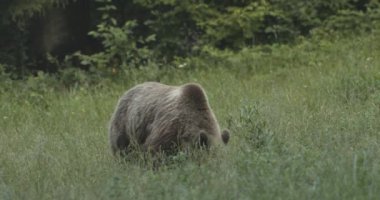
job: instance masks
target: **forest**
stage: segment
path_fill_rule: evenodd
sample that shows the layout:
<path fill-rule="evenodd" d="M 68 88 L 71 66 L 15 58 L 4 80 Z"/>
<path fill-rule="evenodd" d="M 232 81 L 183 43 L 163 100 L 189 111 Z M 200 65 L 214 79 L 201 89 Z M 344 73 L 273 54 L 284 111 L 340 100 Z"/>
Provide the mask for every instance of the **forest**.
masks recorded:
<path fill-rule="evenodd" d="M 6 0 L 1 3 L 0 12 L 0 30 L 2 34 L 0 41 L 0 62 L 2 73 L 9 73 L 13 79 L 21 79 L 39 73 L 55 73 L 60 77 L 64 74 L 78 71 L 87 75 L 94 73 L 101 73 L 105 76 L 133 68 L 140 68 L 152 65 L 162 68 L 174 67 L 184 63 L 190 63 L 194 60 L 216 58 L 226 52 L 235 53 L 245 49 L 254 49 L 260 52 L 280 44 L 292 45 L 308 37 L 328 39 L 371 32 L 378 26 L 379 15 L 379 2 L 375 0 L 339 0 L 330 2 L 323 0 L 302 1 L 298 0 L 252 0 L 216 1 L 135 0 L 131 1 L 113 0 L 37 0 L 32 2 L 28 0 Z M 190 67 L 199 67 L 192 64 Z"/>
<path fill-rule="evenodd" d="M 0 199 L 231 199 L 377 199 L 380 195 L 380 29 L 380 0 L 233 0 L 229 1 L 211 0 L 33 0 L 1 0 L 0 8 Z M 136 85 L 148 81 L 154 81 L 170 85 L 180 85 L 191 82 L 201 84 L 207 93 L 208 100 L 221 127 L 225 127 L 231 132 L 228 145 L 204 151 L 197 149 L 164 157 L 159 169 L 153 168 L 155 160 L 146 158 L 142 152 L 134 152 L 123 158 L 112 156 L 108 135 L 109 122 L 119 98 L 124 92 Z"/>

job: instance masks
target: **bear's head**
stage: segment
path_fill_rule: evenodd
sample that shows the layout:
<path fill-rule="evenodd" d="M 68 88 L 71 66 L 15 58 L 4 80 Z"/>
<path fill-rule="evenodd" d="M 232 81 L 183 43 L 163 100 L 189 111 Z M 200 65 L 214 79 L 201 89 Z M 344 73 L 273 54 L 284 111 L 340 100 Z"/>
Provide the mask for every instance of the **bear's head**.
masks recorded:
<path fill-rule="evenodd" d="M 207 96 L 201 86 L 197 84 L 186 84 L 180 88 L 181 92 L 180 105 L 184 112 L 182 119 L 184 119 L 185 128 L 182 141 L 181 143 L 187 145 L 191 144 L 207 148 L 221 144 L 227 144 L 229 141 L 230 135 L 229 131 L 225 129 L 222 131 L 220 130 L 219 125 L 213 112 L 208 102 Z"/>
<path fill-rule="evenodd" d="M 198 140 L 200 141 L 196 142 L 202 147 L 208 147 L 217 145 L 222 143 L 226 145 L 229 142 L 230 134 L 228 130 L 224 129 L 220 134 L 220 137 L 219 134 L 211 133 L 205 132 L 207 131 L 201 130 L 199 133 Z"/>

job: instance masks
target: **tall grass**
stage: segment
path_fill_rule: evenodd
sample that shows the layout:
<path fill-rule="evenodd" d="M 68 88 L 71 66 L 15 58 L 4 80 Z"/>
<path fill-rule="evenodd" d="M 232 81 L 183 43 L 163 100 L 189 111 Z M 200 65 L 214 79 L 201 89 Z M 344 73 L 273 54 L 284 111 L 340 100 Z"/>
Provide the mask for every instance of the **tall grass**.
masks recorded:
<path fill-rule="evenodd" d="M 29 93 L 19 87 L 0 95 L 0 199 L 377 199 L 380 195 L 380 35 L 374 34 L 352 40 L 343 40 L 335 42 L 305 42 L 293 47 L 283 46 L 275 47 L 271 53 L 258 56 L 257 52 L 247 50 L 229 57 L 226 61 L 208 69 L 194 70 L 179 69 L 162 75 L 161 82 L 172 84 L 180 84 L 191 81 L 201 83 L 207 91 L 211 105 L 221 125 L 230 129 L 232 133 L 229 145 L 198 157 L 188 158 L 182 155 L 174 156 L 170 164 L 163 166 L 156 171 L 144 166 L 144 162 L 136 157 L 127 161 L 116 160 L 110 153 L 107 135 L 107 124 L 118 98 L 126 89 L 152 77 L 138 72 L 120 85 L 112 84 L 94 89 L 75 89 L 63 92 L 53 91 L 37 93 Z"/>

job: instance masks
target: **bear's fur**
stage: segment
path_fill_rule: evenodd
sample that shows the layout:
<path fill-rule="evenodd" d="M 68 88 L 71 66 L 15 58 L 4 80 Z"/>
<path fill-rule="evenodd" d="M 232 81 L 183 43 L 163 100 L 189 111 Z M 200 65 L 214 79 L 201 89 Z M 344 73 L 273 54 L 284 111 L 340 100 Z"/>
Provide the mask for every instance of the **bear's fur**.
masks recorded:
<path fill-rule="evenodd" d="M 229 139 L 229 132 L 225 130 L 221 132 L 217 121 L 209 105 L 207 97 L 203 89 L 200 85 L 192 83 L 179 86 L 170 86 L 154 82 L 147 82 L 136 86 L 129 90 L 120 98 L 110 122 L 109 131 L 109 136 L 111 148 L 114 153 L 125 153 L 135 148 L 151 152 L 166 151 L 202 147 L 209 147 L 221 143 L 227 144 Z"/>

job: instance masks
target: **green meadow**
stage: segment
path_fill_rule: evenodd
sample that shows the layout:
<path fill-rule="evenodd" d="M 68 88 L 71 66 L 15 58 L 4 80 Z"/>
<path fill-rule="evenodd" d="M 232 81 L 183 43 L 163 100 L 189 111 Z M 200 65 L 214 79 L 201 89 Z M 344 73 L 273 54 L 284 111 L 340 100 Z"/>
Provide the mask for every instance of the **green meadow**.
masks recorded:
<path fill-rule="evenodd" d="M 195 60 L 191 65 L 208 66 L 192 69 L 188 67 L 168 69 L 162 71 L 152 68 L 128 71 L 120 81 L 107 81 L 95 86 L 79 86 L 68 89 L 50 88 L 48 81 L 42 81 L 37 78 L 15 83 L 2 82 L 0 97 L 0 199 L 199 199 L 379 199 L 380 192 L 380 33 L 376 32 L 368 35 L 330 41 L 305 40 L 294 46 L 283 45 L 273 46 L 263 50 L 246 49 L 238 53 L 231 53 L 221 56 L 221 60 Z M 168 162 L 154 171 L 138 152 L 123 160 L 112 156 L 108 143 L 107 126 L 118 99 L 126 90 L 136 84 L 159 79 L 162 83 L 177 85 L 189 82 L 199 82 L 206 90 L 210 103 L 222 128 L 230 128 L 231 136 L 229 145 L 213 149 L 209 152 L 196 152 L 192 155 L 178 154 L 167 158 Z"/>

